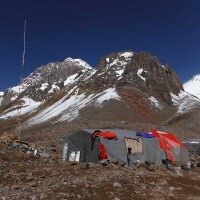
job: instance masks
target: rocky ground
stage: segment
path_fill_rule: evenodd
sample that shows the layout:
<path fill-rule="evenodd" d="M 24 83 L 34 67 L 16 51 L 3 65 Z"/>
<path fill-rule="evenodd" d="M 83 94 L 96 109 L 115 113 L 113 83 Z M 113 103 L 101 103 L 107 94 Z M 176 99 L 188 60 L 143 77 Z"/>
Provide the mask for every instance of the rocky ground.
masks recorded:
<path fill-rule="evenodd" d="M 131 124 L 123 122 L 117 124 L 113 122 L 100 122 L 84 121 L 80 122 L 76 121 L 70 124 L 64 124 L 43 129 L 40 127 L 34 130 L 23 132 L 21 136 L 22 140 L 35 143 L 42 154 L 34 156 L 30 154 L 25 153 L 22 148 L 16 147 L 4 143 L 0 143 L 0 199 L 4 200 L 9 199 L 29 199 L 33 200 L 40 199 L 81 199 L 85 200 L 92 199 L 124 200 L 163 199 L 187 199 L 195 200 L 200 199 L 200 169 L 197 165 L 200 161 L 199 157 L 192 160 L 196 163 L 193 169 L 186 171 L 177 166 L 171 170 L 167 169 L 166 166 L 150 165 L 147 163 L 143 165 L 139 164 L 132 167 L 123 167 L 116 163 L 112 163 L 105 166 L 101 163 L 95 164 L 87 163 L 61 162 L 61 147 L 63 137 L 81 128 L 95 128 L 99 127 L 104 128 L 122 128 L 142 131 L 149 130 L 156 127 L 149 124 Z M 170 127 L 162 127 L 166 130 L 170 131 Z M 177 134 L 180 132 L 177 130 Z"/>
<path fill-rule="evenodd" d="M 33 200 L 40 199 L 86 199 L 84 200 L 93 199 L 111 199 L 116 200 L 141 199 L 189 199 L 194 200 L 200 199 L 200 186 L 199 182 L 200 178 L 200 167 L 195 166 L 193 170 L 186 171 L 183 170 L 176 166 L 173 171 L 169 170 L 164 166 L 150 165 L 140 165 L 132 167 L 123 167 L 113 163 L 105 166 L 100 164 L 65 162 L 61 161 L 59 154 L 48 152 L 49 157 L 35 156 L 24 153 L 19 149 L 13 147 L 6 144 L 0 143 L 0 196 L 2 200 L 7 199 L 29 199 Z"/>

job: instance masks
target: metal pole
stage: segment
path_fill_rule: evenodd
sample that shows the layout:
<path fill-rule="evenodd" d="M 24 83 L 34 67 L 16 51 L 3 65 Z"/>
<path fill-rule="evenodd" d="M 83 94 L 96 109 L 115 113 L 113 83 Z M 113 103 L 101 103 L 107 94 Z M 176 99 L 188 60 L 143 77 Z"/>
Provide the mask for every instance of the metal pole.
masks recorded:
<path fill-rule="evenodd" d="M 21 73 L 19 85 L 19 93 L 18 97 L 20 97 L 21 91 L 22 82 L 23 76 L 24 67 L 25 59 L 25 52 L 26 42 L 25 44 L 26 40 L 26 21 L 25 19 L 24 26 L 24 44 L 23 53 L 22 60 Z M 19 104 L 18 110 L 19 108 L 18 113 L 18 119 L 17 121 L 18 125 L 17 136 L 18 140 L 20 140 L 21 130 L 21 107 L 19 103 L 18 106 Z"/>

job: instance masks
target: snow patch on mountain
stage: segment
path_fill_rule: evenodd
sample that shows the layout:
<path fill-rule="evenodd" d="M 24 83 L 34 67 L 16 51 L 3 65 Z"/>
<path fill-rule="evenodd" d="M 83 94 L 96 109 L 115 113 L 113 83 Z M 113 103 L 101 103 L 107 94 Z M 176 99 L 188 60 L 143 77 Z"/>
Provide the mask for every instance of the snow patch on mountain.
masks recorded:
<path fill-rule="evenodd" d="M 56 92 L 54 91 L 59 91 L 61 89 L 55 84 L 57 83 L 55 83 L 51 85 L 51 90 L 48 91 L 49 94 L 52 93 Z"/>
<path fill-rule="evenodd" d="M 137 74 L 142 80 L 146 82 L 146 78 L 143 77 L 142 74 L 148 72 L 143 70 L 143 69 L 138 69 Z"/>
<path fill-rule="evenodd" d="M 46 83 L 42 84 L 43 85 L 39 88 L 42 92 L 43 91 L 48 87 L 48 83 Z"/>
<path fill-rule="evenodd" d="M 149 96 L 150 103 L 153 107 L 158 108 L 160 110 L 164 109 L 163 108 L 163 106 L 161 104 L 155 97 L 151 96 L 150 98 Z"/>
<path fill-rule="evenodd" d="M 71 90 L 70 90 L 68 94 L 54 104 L 50 106 L 49 107 L 30 119 L 25 123 L 24 123 L 23 127 L 27 127 L 45 122 L 57 117 L 60 118 L 56 121 L 71 121 L 79 116 L 79 111 L 83 108 L 89 105 L 99 106 L 101 107 L 104 102 L 109 100 L 112 99 L 118 100 L 120 101 L 121 99 L 117 93 L 115 88 L 109 88 L 104 91 L 101 93 L 95 94 L 91 94 L 88 96 L 84 93 L 78 95 L 78 89 L 79 88 L 75 87 Z"/>
<path fill-rule="evenodd" d="M 118 57 L 114 59 L 112 58 L 107 57 L 106 60 L 106 61 L 108 64 L 106 66 L 107 70 L 108 69 L 114 66 L 117 66 L 118 68 L 123 67 L 129 63 L 133 55 L 133 52 L 124 52 L 122 53 L 118 53 Z M 125 60 L 123 59 L 122 58 L 122 57 L 126 59 Z"/>
<path fill-rule="evenodd" d="M 131 60 L 132 55 L 133 57 L 133 52 L 123 52 L 125 53 L 120 53 L 119 56 L 122 57 L 123 57 L 127 60 Z"/>
<path fill-rule="evenodd" d="M 110 100 L 111 99 L 119 100 L 120 102 L 121 98 L 117 93 L 115 88 L 109 88 L 103 91 L 103 92 L 98 95 L 99 96 L 96 101 L 97 103 L 97 105 L 102 106 L 103 102 L 106 101 Z"/>
<path fill-rule="evenodd" d="M 74 74 L 68 77 L 67 80 L 64 81 L 64 86 L 66 86 L 66 85 L 75 83 L 77 75 L 79 74 L 77 73 L 75 74 Z"/>
<path fill-rule="evenodd" d="M 14 101 L 19 95 L 19 93 L 21 93 L 27 89 L 27 85 L 25 84 L 21 84 L 18 86 L 16 86 L 8 89 L 8 91 L 12 96 L 11 101 Z"/>
<path fill-rule="evenodd" d="M 73 59 L 69 57 L 70 58 L 65 59 L 64 62 L 65 63 L 69 65 L 73 63 L 74 64 L 82 67 L 88 69 L 92 69 L 92 67 L 86 62 L 81 59 Z"/>
<path fill-rule="evenodd" d="M 160 66 L 165 69 L 165 66 L 163 65 Z"/>
<path fill-rule="evenodd" d="M 122 78 L 122 74 L 124 73 L 125 68 L 122 69 L 118 70 L 115 71 L 115 72 L 118 78 L 118 80 Z"/>
<path fill-rule="evenodd" d="M 119 60 L 120 59 L 115 59 L 113 62 L 107 65 L 107 68 L 114 66 L 112 65 L 117 65 Z"/>
<path fill-rule="evenodd" d="M 19 115 L 19 108 L 22 116 L 23 115 L 27 113 L 29 113 L 29 114 L 34 112 L 41 104 L 41 102 L 37 102 L 27 97 L 25 97 L 21 99 L 20 102 L 23 102 L 22 105 L 16 105 L 6 110 L 0 115 L 0 119 L 3 119 L 4 120 L 8 118 L 15 117 Z"/>
<path fill-rule="evenodd" d="M 85 94 L 80 94 L 82 95 L 75 95 L 71 96 L 68 100 L 63 103 L 65 105 L 65 109 L 64 113 L 58 121 L 62 122 L 63 121 L 71 121 L 76 118 L 78 117 L 79 113 L 80 110 L 86 106 L 90 104 L 95 96 L 96 95 L 92 94 L 87 97 L 86 96 Z M 62 109 L 62 106 L 61 107 Z"/>
<path fill-rule="evenodd" d="M 195 76 L 192 78 L 192 79 L 183 84 L 184 90 L 196 96 L 200 99 L 200 74 Z"/>
<path fill-rule="evenodd" d="M 175 94 L 170 93 L 171 95 L 172 101 L 175 107 L 176 106 L 178 109 L 177 113 L 179 114 L 183 114 L 190 110 L 194 109 L 198 106 L 200 106 L 200 99 L 199 99 L 195 97 L 189 93 L 182 91 L 177 95 L 179 96 L 173 95 Z"/>

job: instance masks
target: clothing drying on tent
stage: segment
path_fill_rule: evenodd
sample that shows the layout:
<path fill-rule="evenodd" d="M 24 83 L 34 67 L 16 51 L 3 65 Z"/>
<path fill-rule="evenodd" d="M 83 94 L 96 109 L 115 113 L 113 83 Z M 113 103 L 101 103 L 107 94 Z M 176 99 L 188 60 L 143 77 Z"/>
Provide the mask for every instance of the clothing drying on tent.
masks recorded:
<path fill-rule="evenodd" d="M 66 160 L 73 157 L 69 155 L 77 155 L 81 157 L 77 158 L 76 156 L 76 161 L 89 162 L 95 163 L 102 159 L 116 159 L 124 163 L 124 164 L 131 165 L 135 164 L 138 160 L 142 162 L 148 161 L 153 163 L 162 164 L 163 160 L 169 159 L 169 158 L 173 161 L 178 159 L 187 163 L 189 162 L 189 156 L 187 157 L 187 149 L 184 149 L 183 145 L 181 145 L 175 137 L 161 136 L 156 132 L 154 131 L 151 133 L 145 134 L 139 133 L 135 131 L 116 129 L 102 129 L 98 130 L 90 129 L 83 129 L 85 130 L 80 130 L 64 139 L 64 145 L 66 145 L 67 143 L 68 149 Z M 185 158 L 182 157 L 186 156 Z"/>
<path fill-rule="evenodd" d="M 99 158 L 100 160 L 107 159 L 108 159 L 107 151 L 103 144 L 101 142 L 99 145 L 99 149 L 100 153 Z"/>
<path fill-rule="evenodd" d="M 92 139 L 95 139 L 97 136 L 108 139 L 113 139 L 117 140 L 118 139 L 116 134 L 110 131 L 103 132 L 99 130 L 98 130 L 94 131 L 94 133 L 92 135 Z"/>

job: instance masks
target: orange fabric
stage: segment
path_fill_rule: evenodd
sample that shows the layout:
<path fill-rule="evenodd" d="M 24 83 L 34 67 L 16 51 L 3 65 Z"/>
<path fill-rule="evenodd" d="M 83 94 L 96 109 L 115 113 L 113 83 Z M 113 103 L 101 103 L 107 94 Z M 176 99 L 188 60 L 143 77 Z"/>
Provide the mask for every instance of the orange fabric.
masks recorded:
<path fill-rule="evenodd" d="M 173 163 L 174 159 L 171 151 L 172 148 L 178 147 L 176 146 L 181 146 L 182 148 L 187 149 L 187 147 L 172 134 L 170 133 L 158 133 L 160 132 L 156 130 L 152 130 L 151 133 L 152 134 L 159 139 L 160 147 L 161 149 L 165 149 L 166 152 L 169 160 L 171 160 Z"/>
<path fill-rule="evenodd" d="M 100 160 L 107 159 L 108 158 L 107 151 L 103 144 L 101 142 L 99 145 L 100 156 L 99 157 Z"/>
<path fill-rule="evenodd" d="M 94 140 L 97 136 L 108 139 L 113 139 L 117 140 L 118 139 L 116 134 L 112 132 L 105 132 L 95 131 L 92 136 L 92 137 Z"/>

